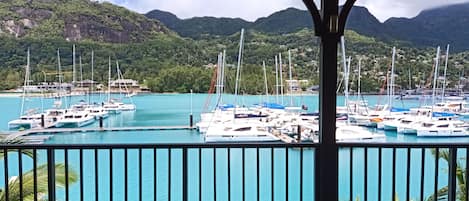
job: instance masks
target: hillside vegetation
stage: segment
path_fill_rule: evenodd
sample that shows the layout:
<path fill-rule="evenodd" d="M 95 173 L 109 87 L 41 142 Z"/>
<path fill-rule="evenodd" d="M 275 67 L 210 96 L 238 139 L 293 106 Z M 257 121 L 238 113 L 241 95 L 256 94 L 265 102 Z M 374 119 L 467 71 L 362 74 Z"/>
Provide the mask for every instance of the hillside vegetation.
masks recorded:
<path fill-rule="evenodd" d="M 108 57 L 112 59 L 112 67 L 118 60 L 125 78 L 135 79 L 147 85 L 153 92 L 188 92 L 191 88 L 196 92 L 207 92 L 214 70 L 211 64 L 216 64 L 217 54 L 223 50 L 227 52 L 226 88 L 227 92 L 233 91 L 235 70 L 238 55 L 239 31 L 229 35 L 207 34 L 197 39 L 182 38 L 156 20 L 150 20 L 141 15 L 108 3 L 98 3 L 85 0 L 39 0 L 35 1 L 17 0 L 0 1 L 0 69 L 0 74 L 4 79 L 0 83 L 0 89 L 11 89 L 21 85 L 23 81 L 27 48 L 31 49 L 31 64 L 33 81 L 37 83 L 44 80 L 53 81 L 57 79 L 57 50 L 60 49 L 61 63 L 65 73 L 65 81 L 71 81 L 72 59 L 72 47 L 74 43 L 77 47 L 77 58 L 82 57 L 84 79 L 91 79 L 91 51 L 95 53 L 95 80 L 102 83 L 107 83 Z M 288 50 L 292 51 L 293 78 L 311 80 L 310 85 L 318 84 L 319 51 L 317 39 L 311 29 L 300 29 L 290 33 L 266 33 L 262 31 L 250 30 L 246 32 L 243 58 L 241 86 L 243 93 L 263 93 L 264 81 L 262 62 L 266 62 L 270 90 L 274 90 L 275 76 L 274 56 L 281 52 L 284 72 L 284 78 L 288 78 Z M 396 71 L 397 77 L 396 83 L 404 88 L 427 84 L 432 71 L 433 59 L 436 53 L 435 47 L 429 48 L 416 48 L 405 42 L 389 42 L 359 34 L 354 31 L 346 31 L 346 55 L 352 57 L 352 72 L 356 70 L 358 59 L 362 59 L 362 91 L 377 92 L 382 87 L 383 81 L 391 64 L 391 50 L 393 46 L 397 47 Z M 448 72 L 449 86 L 457 83 L 460 73 L 469 60 L 469 52 L 450 54 Z M 412 74 L 412 86 L 408 86 L 408 71 Z M 356 72 L 351 79 L 356 83 Z M 28 26 L 28 20 L 35 22 Z M 340 61 L 339 72 L 343 69 Z M 444 64 L 444 56 L 439 64 Z M 12 22 L 17 28 L 11 28 Z M 465 76 L 469 73 L 466 67 Z"/>

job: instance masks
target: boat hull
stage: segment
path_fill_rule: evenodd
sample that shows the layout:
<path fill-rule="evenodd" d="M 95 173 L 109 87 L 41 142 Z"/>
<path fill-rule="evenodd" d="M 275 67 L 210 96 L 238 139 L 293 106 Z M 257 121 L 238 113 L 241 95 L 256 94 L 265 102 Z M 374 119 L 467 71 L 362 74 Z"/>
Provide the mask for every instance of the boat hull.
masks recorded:
<path fill-rule="evenodd" d="M 74 128 L 83 127 L 92 124 L 95 120 L 94 118 L 90 118 L 82 121 L 59 121 L 56 125 L 56 127 L 67 128 Z"/>

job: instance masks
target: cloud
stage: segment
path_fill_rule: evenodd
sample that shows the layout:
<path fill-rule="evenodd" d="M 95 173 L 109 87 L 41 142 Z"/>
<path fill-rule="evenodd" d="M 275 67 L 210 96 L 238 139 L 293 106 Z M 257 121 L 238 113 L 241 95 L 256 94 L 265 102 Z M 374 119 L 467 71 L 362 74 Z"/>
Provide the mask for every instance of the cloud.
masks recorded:
<path fill-rule="evenodd" d="M 290 7 L 305 9 L 302 0 L 238 0 L 234 1 L 224 0 L 107 0 L 113 3 L 123 6 L 140 13 L 145 13 L 154 9 L 168 11 L 175 14 L 181 18 L 188 18 L 196 16 L 234 17 L 239 17 L 249 21 L 253 21 L 260 17 L 265 17 L 277 11 Z M 372 14 L 376 16 L 381 22 L 391 17 L 413 17 L 423 10 L 444 5 L 466 2 L 469 2 L 469 0 L 380 0 L 357 0 L 356 5 L 364 6 L 368 8 Z M 340 0 L 341 3 L 346 0 Z"/>

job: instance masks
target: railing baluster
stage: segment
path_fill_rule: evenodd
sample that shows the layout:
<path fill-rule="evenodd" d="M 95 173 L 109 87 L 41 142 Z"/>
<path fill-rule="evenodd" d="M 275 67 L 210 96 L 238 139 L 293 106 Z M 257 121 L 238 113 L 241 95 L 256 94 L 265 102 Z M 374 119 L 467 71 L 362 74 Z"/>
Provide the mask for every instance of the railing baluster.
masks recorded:
<path fill-rule="evenodd" d="M 142 150 L 140 147 L 138 151 L 139 157 L 138 156 L 139 162 L 139 167 L 138 171 L 139 175 L 139 200 L 142 201 L 142 191 L 143 193 L 142 187 L 143 189 L 142 180 L 143 180 L 142 173 Z"/>
<path fill-rule="evenodd" d="M 274 149 L 272 146 L 271 151 L 271 200 L 273 201 L 275 200 L 274 193 L 274 165 L 275 167 L 274 160 Z"/>
<path fill-rule="evenodd" d="M 182 195 L 183 201 L 187 201 L 188 199 L 188 163 L 187 148 L 183 148 L 182 151 L 182 186 Z M 156 199 L 154 200 L 156 201 Z"/>
<path fill-rule="evenodd" d="M 39 200 L 38 199 L 37 194 L 38 191 L 37 190 L 37 149 L 34 148 L 33 151 L 33 190 L 34 196 L 33 194 L 34 200 L 35 201 Z"/>
<path fill-rule="evenodd" d="M 154 175 L 153 181 L 154 179 L 154 193 L 153 193 L 154 195 L 153 200 L 156 201 L 157 201 L 157 193 L 158 195 L 157 184 L 158 180 L 156 179 L 158 178 L 157 175 L 157 148 L 154 148 L 153 150 L 154 158 L 152 159 L 154 159 L 153 163 L 154 161 L 153 167 L 154 165 L 154 173 L 153 177 Z"/>
<path fill-rule="evenodd" d="M 242 167 L 241 169 L 242 171 L 242 178 L 241 176 L 242 182 L 242 201 L 245 201 L 245 196 L 246 198 L 245 191 L 245 148 L 242 148 L 242 156 L 241 161 L 242 159 L 242 165 L 241 163 Z"/>
<path fill-rule="evenodd" d="M 439 168 L 439 148 L 436 148 L 435 151 L 435 166 L 434 183 L 434 196 L 433 194 L 434 200 L 437 200 L 438 194 L 438 182 L 439 170 L 438 172 Z"/>
<path fill-rule="evenodd" d="M 300 193 L 300 201 L 304 200 L 303 199 L 303 155 L 304 149 L 302 148 L 300 148 L 300 179 L 299 177 L 300 181 L 300 183 L 299 181 L 300 185 L 299 187 Z"/>
<path fill-rule="evenodd" d="M 364 201 L 367 201 L 368 199 L 368 168 L 368 149 L 366 146 L 364 149 Z"/>
<path fill-rule="evenodd" d="M 83 161 L 83 150 L 81 147 L 79 150 L 79 161 L 80 165 L 79 169 L 80 179 L 80 201 L 84 201 L 84 183 L 83 166 L 84 168 Z"/>
<path fill-rule="evenodd" d="M 65 171 L 65 200 L 68 201 L 69 199 L 69 170 L 68 172 L 69 166 L 68 153 L 68 149 L 64 149 L 64 155 Z"/>
<path fill-rule="evenodd" d="M 214 198 L 214 201 L 218 200 L 217 199 L 217 195 L 216 190 L 217 192 L 216 183 L 216 148 L 214 148 L 213 151 L 213 173 L 214 177 L 213 181 L 214 183 L 213 188 L 214 196 L 213 194 Z"/>
<path fill-rule="evenodd" d="M 128 150 L 126 147 L 124 150 L 124 200 L 127 201 L 128 199 L 128 160 L 127 162 L 128 158 Z"/>
<path fill-rule="evenodd" d="M 288 201 L 289 199 L 289 167 L 288 169 L 289 163 L 289 158 L 288 153 L 289 155 L 289 149 L 287 148 L 285 148 L 285 172 L 286 170 L 285 177 L 286 187 L 285 200 Z"/>
<path fill-rule="evenodd" d="M 168 201 L 171 201 L 171 177 L 172 179 L 171 172 L 172 172 L 171 168 L 172 168 L 171 164 L 172 160 L 171 161 L 172 152 L 172 148 L 169 148 L 168 151 L 168 189 L 167 187 L 168 191 Z"/>
<path fill-rule="evenodd" d="M 9 199 L 9 182 L 8 165 L 8 149 L 6 148 L 4 148 L 4 173 L 5 191 L 4 196 L 5 194 L 5 200 L 8 201 Z"/>
<path fill-rule="evenodd" d="M 382 179 L 381 181 L 382 173 L 382 149 L 380 146 L 378 149 L 378 161 L 379 159 L 378 164 L 378 199 L 376 200 L 381 201 L 381 193 Z"/>
<path fill-rule="evenodd" d="M 466 148 L 466 159 L 465 157 L 466 162 L 465 165 L 466 163 L 465 171 L 466 169 L 465 179 L 466 183 L 465 181 L 466 188 L 465 191 L 466 196 L 465 197 L 465 201 L 469 201 L 469 148 Z"/>
<path fill-rule="evenodd" d="M 48 173 L 48 200 L 52 200 L 50 201 L 56 200 L 55 187 L 55 149 L 51 148 L 50 148 L 48 149 L 47 150 L 47 155 Z"/>
<path fill-rule="evenodd" d="M 111 147 L 109 150 L 109 180 L 110 184 L 109 185 L 109 193 L 110 201 L 114 200 L 113 199 L 113 150 Z"/>
<path fill-rule="evenodd" d="M 395 201 L 396 199 L 396 148 L 392 148 L 392 192 L 391 190 L 392 196 L 392 201 Z"/>
<path fill-rule="evenodd" d="M 350 185 L 349 186 L 349 200 L 352 201 L 353 199 L 353 149 L 352 146 L 349 150 L 349 156 L 350 160 L 349 173 L 350 173 L 349 178 Z"/>
<path fill-rule="evenodd" d="M 410 166 L 411 160 L 411 149 L 409 148 L 407 148 L 407 157 L 406 170 L 407 168 L 406 175 L 406 199 L 404 200 L 410 200 L 410 178 L 411 164 Z"/>
<path fill-rule="evenodd" d="M 448 201 L 456 201 L 457 197 L 456 198 L 457 184 L 456 178 L 457 172 L 457 149 L 455 148 L 450 148 L 449 151 L 449 158 L 448 165 L 449 169 L 448 176 L 449 176 L 448 181 Z"/>
<path fill-rule="evenodd" d="M 256 197 L 257 199 L 255 200 L 260 201 L 260 178 L 259 180 L 260 169 L 259 164 L 260 166 L 259 153 L 259 148 L 256 148 L 256 188 L 257 192 L 256 196 L 258 197 Z"/>
<path fill-rule="evenodd" d="M 19 181 L 19 197 L 20 201 L 23 201 L 23 172 L 22 163 L 23 165 L 22 158 L 22 149 L 18 149 L 18 161 L 19 167 L 18 165 L 19 171 L 18 175 Z"/>
<path fill-rule="evenodd" d="M 203 179 L 202 170 L 202 151 L 200 147 L 198 150 L 198 172 L 199 178 L 198 182 L 199 188 L 199 201 L 202 201 L 202 177 Z"/>
<path fill-rule="evenodd" d="M 424 148 L 422 148 L 421 157 L 421 163 L 420 182 L 420 200 L 425 200 L 424 195 L 424 181 L 425 165 L 425 155 L 426 149 Z"/>
<path fill-rule="evenodd" d="M 227 159 L 228 157 L 227 163 L 228 179 L 228 201 L 232 200 L 231 199 L 231 164 L 230 160 L 231 156 L 230 152 L 231 152 L 230 150 L 232 149 L 228 148 L 227 149 Z"/>
<path fill-rule="evenodd" d="M 98 165 L 99 161 L 98 154 L 98 149 L 94 149 L 94 156 L 95 164 L 94 168 L 95 174 L 95 200 L 98 201 L 99 199 L 99 169 Z"/>

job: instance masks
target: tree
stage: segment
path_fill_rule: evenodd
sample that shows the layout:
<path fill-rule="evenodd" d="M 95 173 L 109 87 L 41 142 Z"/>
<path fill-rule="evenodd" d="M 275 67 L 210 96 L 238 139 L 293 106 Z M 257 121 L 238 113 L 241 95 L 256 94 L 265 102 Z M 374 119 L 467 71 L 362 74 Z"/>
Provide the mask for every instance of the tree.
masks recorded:
<path fill-rule="evenodd" d="M 467 172 L 466 173 L 465 168 L 462 168 L 462 165 L 457 160 L 456 169 L 456 176 L 458 187 L 457 185 L 456 194 L 458 200 L 466 200 L 466 180 L 465 180 Z M 435 200 L 435 195 L 430 195 L 427 199 L 427 201 L 443 200 L 447 200 L 448 196 L 448 186 L 445 186 L 438 190 Z M 445 160 L 449 165 L 450 161 L 450 157 L 449 150 L 445 149 L 447 150 L 440 150 L 438 155 L 437 158 Z M 432 154 L 436 156 L 436 151 L 432 149 Z M 468 160 L 467 157 L 466 160 Z"/>
<path fill-rule="evenodd" d="M 48 191 L 48 168 L 47 164 L 43 164 L 38 166 L 36 170 L 37 191 L 39 200 L 45 200 L 45 196 Z M 21 175 L 22 179 L 23 189 L 22 193 L 23 197 L 23 200 L 34 200 L 34 173 L 32 169 Z M 20 184 L 18 176 L 14 176 L 8 180 L 8 188 L 9 200 L 20 200 Z M 65 187 L 65 164 L 61 163 L 55 165 L 56 187 Z M 21 144 L 25 142 L 20 139 L 16 138 L 17 139 L 0 139 L 0 144 Z M 68 180 L 69 184 L 77 182 L 77 175 L 75 171 L 69 169 L 68 174 Z M 33 153 L 31 150 L 23 149 L 22 148 L 21 153 L 29 157 L 33 157 Z M 0 201 L 5 201 L 5 189 L 0 189 Z M 0 157 L 4 157 L 5 153 L 3 148 L 0 151 Z M 7 152 L 18 153 L 17 150 L 12 149 L 8 149 Z"/>

